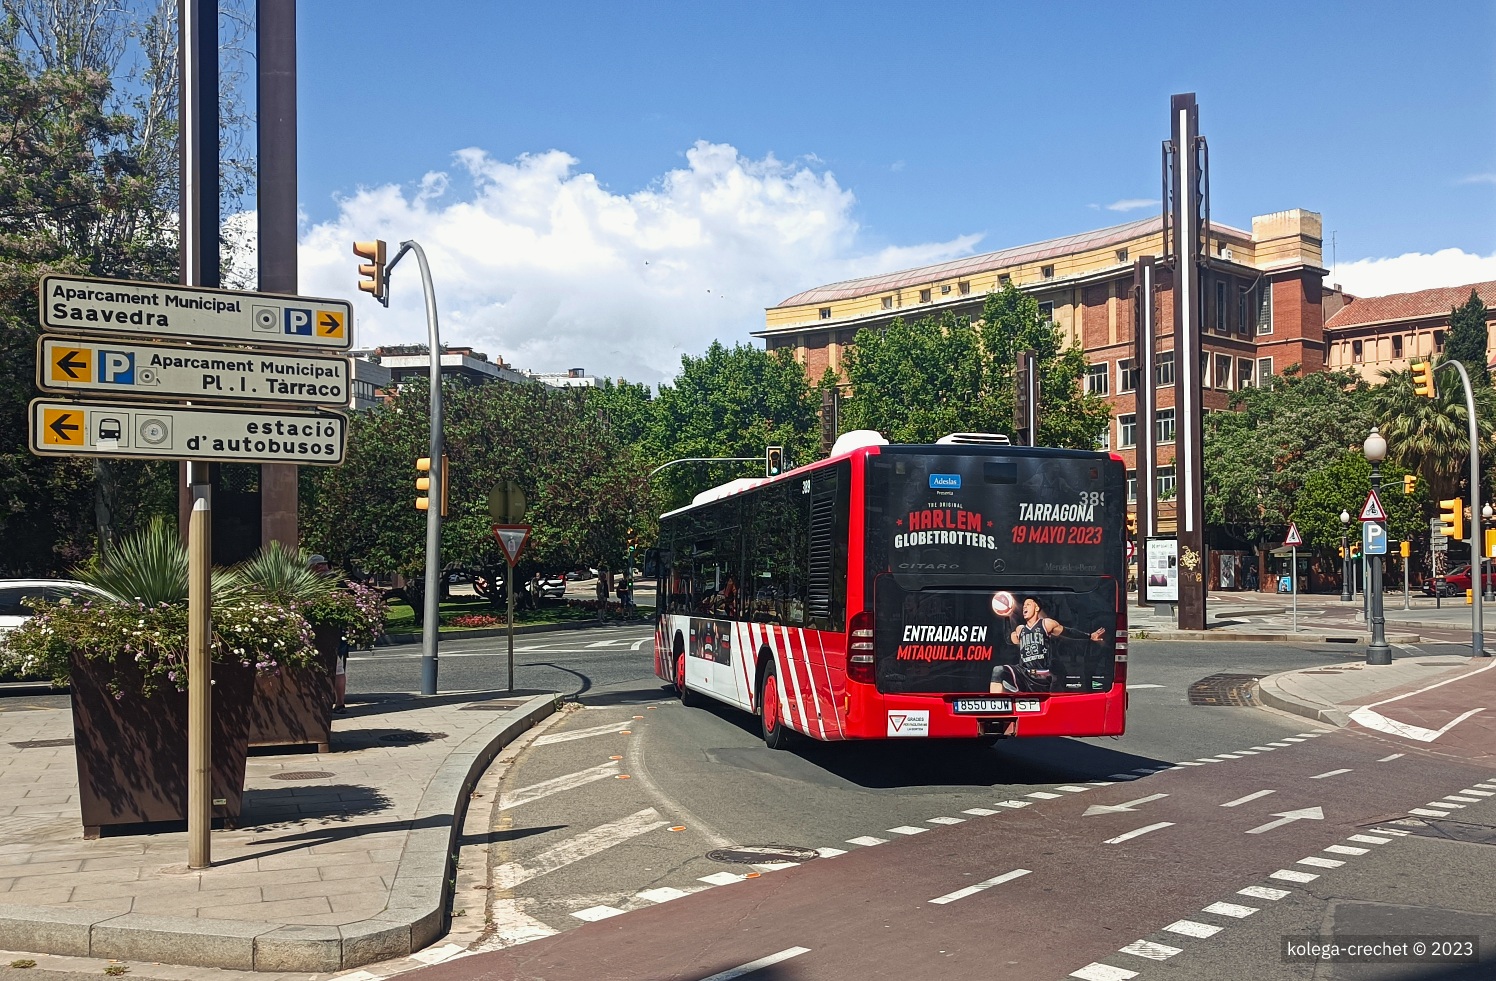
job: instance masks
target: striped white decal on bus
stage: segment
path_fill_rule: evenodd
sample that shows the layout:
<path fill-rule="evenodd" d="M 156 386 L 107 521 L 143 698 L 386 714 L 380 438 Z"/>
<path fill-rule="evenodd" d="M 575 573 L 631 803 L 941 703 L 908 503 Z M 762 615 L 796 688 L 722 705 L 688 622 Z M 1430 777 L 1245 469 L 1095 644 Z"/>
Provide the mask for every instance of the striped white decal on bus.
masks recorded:
<path fill-rule="evenodd" d="M 789 678 L 796 696 L 795 703 L 799 718 L 799 724 L 796 728 L 808 735 L 813 734 L 806 716 L 805 703 L 805 690 L 801 685 L 788 628 L 779 627 L 782 637 L 774 637 L 776 651 L 789 673 Z M 771 638 L 773 633 L 771 627 Z"/>
<path fill-rule="evenodd" d="M 824 642 L 825 633 L 817 631 L 818 644 L 822 665 L 826 675 L 826 699 L 830 707 L 833 718 L 832 738 L 844 738 L 845 732 L 836 705 L 836 693 Z"/>
<path fill-rule="evenodd" d="M 823 741 L 827 739 L 824 717 L 825 711 L 822 705 L 822 693 L 815 680 L 814 667 L 809 655 L 807 641 L 807 631 L 803 629 L 794 629 L 792 639 L 798 638 L 807 679 L 816 710 L 816 723 Z"/>
<path fill-rule="evenodd" d="M 754 687 L 753 679 L 756 675 L 757 647 L 753 645 L 750 629 L 751 625 L 743 622 L 735 622 L 733 631 L 734 643 L 734 657 L 738 660 L 745 687 L 746 697 L 743 703 L 750 712 L 754 711 L 757 694 Z"/>

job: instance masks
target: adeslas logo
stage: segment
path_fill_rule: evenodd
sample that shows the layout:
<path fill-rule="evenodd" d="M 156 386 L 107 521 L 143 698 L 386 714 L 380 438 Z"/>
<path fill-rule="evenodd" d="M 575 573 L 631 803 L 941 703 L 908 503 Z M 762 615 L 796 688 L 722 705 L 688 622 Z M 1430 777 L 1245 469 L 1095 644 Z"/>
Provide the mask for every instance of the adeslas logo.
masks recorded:
<path fill-rule="evenodd" d="M 960 489 L 962 481 L 961 475 L 957 474 L 931 474 L 929 477 L 929 487 L 933 489 Z"/>

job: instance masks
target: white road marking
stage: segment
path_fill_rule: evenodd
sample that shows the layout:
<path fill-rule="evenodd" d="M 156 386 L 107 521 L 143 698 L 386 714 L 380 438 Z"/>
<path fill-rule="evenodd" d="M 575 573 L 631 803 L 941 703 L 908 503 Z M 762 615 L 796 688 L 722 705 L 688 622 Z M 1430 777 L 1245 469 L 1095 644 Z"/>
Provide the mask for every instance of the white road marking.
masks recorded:
<path fill-rule="evenodd" d="M 1350 713 L 1350 719 L 1367 728 L 1424 742 L 1432 742 L 1460 723 L 1484 710 L 1483 707 L 1470 710 L 1457 717 L 1438 730 L 1431 729 L 1401 722 L 1387 717 L 1368 707 L 1362 707 Z"/>
<path fill-rule="evenodd" d="M 1168 797 L 1170 795 L 1161 793 L 1140 798 L 1117 805 L 1091 805 L 1082 815 L 1087 817 L 1102 814 L 1129 812 L 1135 810 L 1138 806 Z"/>
<path fill-rule="evenodd" d="M 440 947 L 430 948 L 411 954 L 410 958 L 428 965 L 438 964 L 451 959 L 465 950 L 462 946 L 454 943 L 449 943 Z"/>
<path fill-rule="evenodd" d="M 1255 746 L 1250 748 L 1259 752 L 1270 752 L 1274 751 L 1274 747 L 1269 745 L 1267 746 Z"/>
<path fill-rule="evenodd" d="M 611 639 L 590 643 L 585 645 L 585 649 L 592 649 L 603 648 L 630 643 L 625 640 L 617 640 Z"/>
<path fill-rule="evenodd" d="M 1276 901 L 1291 895 L 1291 891 L 1263 886 L 1252 886 L 1237 891 L 1239 895 Z"/>
<path fill-rule="evenodd" d="M 1392 839 L 1363 834 L 1353 834 L 1346 840 L 1372 844 L 1381 844 L 1388 843 Z"/>
<path fill-rule="evenodd" d="M 847 843 L 869 847 L 886 843 L 888 839 L 882 839 L 870 836 L 859 836 L 861 837 L 847 840 Z"/>
<path fill-rule="evenodd" d="M 1287 748 L 1293 745 L 1289 742 L 1280 741 L 1267 744 L 1270 746 L 1278 748 Z"/>
<path fill-rule="evenodd" d="M 1456 803 L 1447 798 L 1436 801 L 1429 802 L 1428 806 L 1435 808 L 1447 808 L 1452 810 L 1459 809 L 1463 809 L 1466 805 L 1462 803 Z"/>
<path fill-rule="evenodd" d="M 494 932 L 491 937 L 469 949 L 477 952 L 502 949 L 554 935 L 559 932 L 520 910 L 518 901 L 512 898 L 495 899 L 490 915 Z"/>
<path fill-rule="evenodd" d="M 1413 808 L 1407 813 L 1423 817 L 1437 817 L 1441 818 L 1449 816 L 1450 811 L 1444 811 L 1427 808 Z"/>
<path fill-rule="evenodd" d="M 1211 764 L 1220 762 L 1222 761 L 1214 758 L 1201 758 L 1195 761 L 1198 764 Z"/>
<path fill-rule="evenodd" d="M 659 887 L 637 892 L 636 897 L 657 904 L 667 902 L 690 895 L 690 892 L 671 887 Z"/>
<path fill-rule="evenodd" d="M 823 858 L 832 858 L 841 855 L 846 854 L 846 850 L 829 847 L 821 847 L 816 849 L 819 856 Z"/>
<path fill-rule="evenodd" d="M 633 651 L 639 651 L 645 644 L 653 642 L 653 638 L 645 638 L 633 644 L 630 649 Z"/>
<path fill-rule="evenodd" d="M 1343 860 L 1329 859 L 1318 856 L 1310 856 L 1296 861 L 1296 864 L 1329 869 L 1342 867 L 1346 864 Z"/>
<path fill-rule="evenodd" d="M 1351 772 L 1354 770 L 1347 768 L 1342 768 L 1329 771 L 1316 775 L 1310 777 L 1310 779 L 1323 779 Z"/>
<path fill-rule="evenodd" d="M 1372 829 L 1378 834 L 1384 834 L 1399 837 L 1408 836 L 1411 832 L 1399 829 L 1377 827 Z"/>
<path fill-rule="evenodd" d="M 1487 798 L 1492 796 L 1496 796 L 1496 792 L 1474 789 L 1467 789 L 1460 792 L 1462 794 L 1475 795 L 1483 798 Z"/>
<path fill-rule="evenodd" d="M 930 900 L 930 904 L 944 905 L 980 892 L 999 884 L 1019 878 L 1030 873 L 1028 869 L 1016 869 L 1011 871 L 942 896 Z"/>
<path fill-rule="evenodd" d="M 618 761 L 609 761 L 603 764 L 570 774 L 557 777 L 502 795 L 500 799 L 500 809 L 510 809 L 545 797 L 617 775 L 619 771 Z"/>
<path fill-rule="evenodd" d="M 752 867 L 761 872 L 772 872 L 782 870 L 788 868 L 796 867 L 801 863 L 793 862 L 773 862 L 769 863 L 755 863 Z"/>
<path fill-rule="evenodd" d="M 1304 808 L 1273 814 L 1279 819 L 1262 825 L 1244 832 L 1250 834 L 1259 834 L 1302 819 L 1323 820 L 1324 816 L 1321 808 L 1317 806 L 1309 808 Z"/>
<path fill-rule="evenodd" d="M 995 806 L 1016 809 L 1029 806 L 1032 802 L 1030 801 L 1009 800 L 996 802 Z"/>
<path fill-rule="evenodd" d="M 1098 962 L 1094 962 L 1074 972 L 1069 976 L 1084 981 L 1127 981 L 1138 976 L 1136 972 L 1127 970 Z"/>
<path fill-rule="evenodd" d="M 975 816 L 990 816 L 1000 812 L 989 809 L 978 807 L 962 810 L 962 813 L 969 814 Z"/>
<path fill-rule="evenodd" d="M 1173 826 L 1173 822 L 1162 822 L 1146 826 L 1105 841 L 1102 843 L 1109 844 L 1119 844 L 1126 841 L 1157 830 L 1171 826 Z"/>
<path fill-rule="evenodd" d="M 1295 870 L 1281 869 L 1270 874 L 1269 878 L 1292 882 L 1301 884 L 1311 882 L 1319 878 L 1319 874 L 1308 873 Z"/>
<path fill-rule="evenodd" d="M 1276 792 L 1273 790 L 1262 790 L 1220 805 L 1222 807 L 1235 807 L 1271 794 Z"/>
<path fill-rule="evenodd" d="M 1175 765 L 1182 767 L 1186 766 L 1198 766 L 1202 764 L 1197 761 L 1181 761 Z"/>
<path fill-rule="evenodd" d="M 573 912 L 569 915 L 589 922 L 593 922 L 622 914 L 625 911 L 604 905 L 600 905 Z"/>
<path fill-rule="evenodd" d="M 1063 795 L 1040 791 L 1036 791 L 1025 795 L 1025 796 L 1043 800 L 1056 799 Z"/>
<path fill-rule="evenodd" d="M 1162 961 L 1182 952 L 1183 949 L 1144 940 L 1139 940 L 1120 948 L 1120 952 L 1155 960 Z"/>
<path fill-rule="evenodd" d="M 1340 854 L 1354 856 L 1360 856 L 1368 853 L 1370 849 L 1337 844 L 1328 846 L 1323 850 L 1332 854 Z"/>
<path fill-rule="evenodd" d="M 1396 753 L 1377 760 L 1377 762 L 1388 762 L 1401 758 L 1406 754 Z"/>
<path fill-rule="evenodd" d="M 927 819 L 927 823 L 942 825 L 952 825 L 966 822 L 965 819 L 950 817 L 938 817 Z"/>
<path fill-rule="evenodd" d="M 712 885 L 723 885 L 732 884 L 744 881 L 744 876 L 738 874 L 730 873 L 724 871 L 711 874 L 707 876 L 699 877 L 698 881 L 706 882 Z"/>
<path fill-rule="evenodd" d="M 602 825 L 566 840 L 532 857 L 527 863 L 511 862 L 493 868 L 492 880 L 496 889 L 511 889 L 523 883 L 599 853 L 638 836 L 668 825 L 654 808 L 647 808 L 621 820 Z"/>
<path fill-rule="evenodd" d="M 1257 908 L 1226 902 L 1218 902 L 1206 907 L 1202 911 L 1237 918 L 1245 918 L 1257 912 Z"/>
<path fill-rule="evenodd" d="M 1186 920 L 1179 920 L 1162 928 L 1164 931 L 1201 939 L 1208 938 L 1221 931 L 1223 927 Z"/>
<path fill-rule="evenodd" d="M 1296 737 L 1285 737 L 1284 742 L 1289 743 L 1299 743 L 1307 740 L 1307 737 L 1303 736 Z"/>
<path fill-rule="evenodd" d="M 922 827 L 908 826 L 900 826 L 886 830 L 890 833 L 895 833 L 908 836 L 916 835 L 930 830 Z"/>
<path fill-rule="evenodd" d="M 1218 754 L 1214 759 L 1223 760 L 1239 759 L 1241 757 L 1237 754 L 1226 753 L 1228 754 Z"/>
<path fill-rule="evenodd" d="M 744 975 L 784 961 L 808 952 L 809 948 L 796 946 L 711 976 L 702 981 L 732 981 Z"/>
<path fill-rule="evenodd" d="M 616 734 L 630 726 L 622 722 L 614 724 L 603 725 L 580 729 L 564 731 L 541 736 L 534 740 L 533 746 L 547 745 L 578 740 L 604 734 Z"/>
<path fill-rule="evenodd" d="M 1496 783 L 1490 782 L 1482 782 L 1474 785 L 1475 787 L 1496 791 Z"/>
<path fill-rule="evenodd" d="M 1450 795 L 1443 800 L 1448 801 L 1455 801 L 1465 804 L 1481 802 L 1480 798 Z"/>

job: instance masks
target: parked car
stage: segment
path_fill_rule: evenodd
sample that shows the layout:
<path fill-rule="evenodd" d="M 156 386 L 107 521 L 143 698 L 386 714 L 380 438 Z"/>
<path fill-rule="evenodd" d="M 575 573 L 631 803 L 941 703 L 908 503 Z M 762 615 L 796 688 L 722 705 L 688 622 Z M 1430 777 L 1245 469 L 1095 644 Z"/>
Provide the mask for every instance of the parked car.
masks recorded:
<path fill-rule="evenodd" d="M 1423 584 L 1423 590 L 1426 595 L 1461 596 L 1472 587 L 1472 572 L 1470 563 L 1462 563 L 1452 568 L 1444 577 L 1427 581 Z M 1483 560 L 1484 578 L 1487 589 L 1496 586 L 1496 571 L 1490 559 Z"/>
<path fill-rule="evenodd" d="M 566 590 L 566 580 L 563 574 L 545 574 L 534 580 L 531 586 L 536 595 L 541 598 L 564 598 Z"/>
<path fill-rule="evenodd" d="M 41 599 L 54 602 L 72 602 L 95 598 L 104 598 L 105 594 L 91 586 L 77 581 L 57 579 L 9 579 L 0 581 L 0 635 L 20 625 L 35 613 L 23 602 L 28 599 Z"/>

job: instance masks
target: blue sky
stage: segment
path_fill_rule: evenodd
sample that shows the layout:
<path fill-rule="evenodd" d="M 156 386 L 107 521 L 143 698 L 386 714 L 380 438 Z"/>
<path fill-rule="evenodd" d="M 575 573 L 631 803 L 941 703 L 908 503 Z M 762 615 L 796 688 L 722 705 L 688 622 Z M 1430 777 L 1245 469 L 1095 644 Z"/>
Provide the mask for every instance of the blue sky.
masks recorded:
<path fill-rule="evenodd" d="M 1368 295 L 1496 277 L 1496 3 L 1259 3 L 1245 7 L 1211 3 L 488 3 L 313 0 L 299 5 L 302 292 L 351 292 L 353 237 L 416 238 L 431 252 L 446 336 L 539 371 L 583 366 L 593 373 L 658 382 L 712 340 L 742 341 L 763 322 L 763 309 L 808 286 L 1116 224 L 1157 211 L 1160 142 L 1167 138 L 1170 94 L 1196 92 L 1211 156 L 1214 218 L 1248 229 L 1253 215 L 1299 206 L 1324 214 L 1326 259 L 1349 289 Z M 360 303 L 361 344 L 413 339 L 419 287 L 399 272 L 391 311 Z"/>

